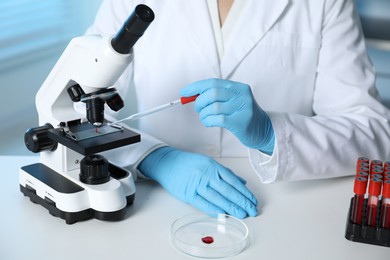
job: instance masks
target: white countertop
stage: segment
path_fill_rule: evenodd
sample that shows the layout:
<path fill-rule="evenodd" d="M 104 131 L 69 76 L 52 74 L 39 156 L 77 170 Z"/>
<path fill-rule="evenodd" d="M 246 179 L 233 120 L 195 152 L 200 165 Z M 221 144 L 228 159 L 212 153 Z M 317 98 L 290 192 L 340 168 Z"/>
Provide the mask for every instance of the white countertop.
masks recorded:
<path fill-rule="evenodd" d="M 0 228 L 0 260 L 48 259 L 65 260 L 91 259 L 95 260 L 106 259 L 197 259 L 180 253 L 170 243 L 170 227 L 174 220 L 187 214 L 197 212 L 194 208 L 175 199 L 155 183 L 148 181 L 138 182 L 134 204 L 128 208 L 126 218 L 118 222 L 106 222 L 94 219 L 67 225 L 63 219 L 52 217 L 44 207 L 31 203 L 19 190 L 18 173 L 20 167 L 37 161 L 39 157 L 0 156 L 0 168 L 2 188 L 0 189 L 1 201 Z M 364 259 L 383 260 L 390 260 L 390 248 L 353 242 L 344 239 L 347 214 L 353 187 L 353 177 L 289 183 L 261 184 L 252 170 L 247 160 L 235 158 L 218 160 L 223 164 L 242 176 L 248 181 L 248 185 L 259 200 L 261 214 L 254 218 L 248 218 L 244 220 L 250 231 L 250 246 L 240 254 L 228 259 L 260 259 L 275 260 L 279 259 L 352 260 Z"/>

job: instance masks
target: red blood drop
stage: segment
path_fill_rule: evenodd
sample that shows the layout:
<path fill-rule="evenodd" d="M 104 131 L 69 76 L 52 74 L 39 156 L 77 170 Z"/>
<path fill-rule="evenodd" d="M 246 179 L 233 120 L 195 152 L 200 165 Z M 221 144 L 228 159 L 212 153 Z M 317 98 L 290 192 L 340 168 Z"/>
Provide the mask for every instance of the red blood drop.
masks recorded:
<path fill-rule="evenodd" d="M 209 236 L 205 236 L 207 237 L 204 237 L 201 239 L 203 243 L 208 244 L 210 244 L 214 242 L 214 241 L 213 237 Z"/>

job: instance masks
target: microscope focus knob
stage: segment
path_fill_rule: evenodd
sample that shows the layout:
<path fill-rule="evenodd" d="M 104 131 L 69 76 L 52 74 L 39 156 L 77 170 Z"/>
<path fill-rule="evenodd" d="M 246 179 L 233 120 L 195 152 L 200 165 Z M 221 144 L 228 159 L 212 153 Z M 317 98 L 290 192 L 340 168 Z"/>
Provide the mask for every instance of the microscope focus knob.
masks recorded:
<path fill-rule="evenodd" d="M 49 138 L 48 135 L 49 130 L 54 129 L 52 125 L 48 124 L 45 124 L 45 125 L 28 129 L 25 134 L 24 137 L 25 144 L 28 150 L 32 151 L 32 152 L 36 153 L 47 150 L 54 151 L 57 147 L 58 143 Z"/>
<path fill-rule="evenodd" d="M 86 94 L 85 93 L 79 84 L 75 84 L 67 89 L 68 94 L 73 102 L 77 102 L 80 101 L 82 96 Z"/>
<path fill-rule="evenodd" d="M 108 182 L 110 179 L 110 175 L 108 169 L 108 163 L 107 159 L 100 155 L 94 154 L 95 155 L 90 155 L 83 158 L 80 163 L 80 172 L 79 176 L 80 180 L 81 181 L 87 184 L 102 184 Z"/>

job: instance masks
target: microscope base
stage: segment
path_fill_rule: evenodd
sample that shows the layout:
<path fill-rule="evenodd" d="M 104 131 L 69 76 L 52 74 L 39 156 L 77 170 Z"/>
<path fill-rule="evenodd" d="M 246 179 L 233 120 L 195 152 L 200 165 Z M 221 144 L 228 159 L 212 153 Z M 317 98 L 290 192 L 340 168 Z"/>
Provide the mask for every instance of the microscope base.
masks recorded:
<path fill-rule="evenodd" d="M 133 187 L 133 189 L 127 188 L 127 193 L 124 198 L 126 201 L 124 207 L 114 211 L 101 211 L 88 207 L 78 210 L 68 211 L 60 208 L 56 202 L 48 197 L 57 197 L 64 202 L 74 204 L 75 208 L 80 208 L 79 204 L 84 200 L 87 189 L 75 183 L 40 163 L 36 163 L 36 164 L 25 166 L 20 169 L 20 190 L 25 196 L 29 197 L 32 203 L 39 204 L 48 210 L 51 215 L 64 219 L 67 224 L 73 224 L 77 222 L 93 218 L 105 221 L 116 221 L 123 220 L 125 217 L 127 206 L 132 205 L 135 197 L 135 186 L 127 185 L 129 187 Z M 131 176 L 121 176 L 126 182 L 130 181 L 134 185 Z"/>
<path fill-rule="evenodd" d="M 65 220 L 66 224 L 73 224 L 79 221 L 87 220 L 93 218 L 106 221 L 118 221 L 124 219 L 126 211 L 126 208 L 115 212 L 102 212 L 91 209 L 87 209 L 79 212 L 66 212 L 59 209 L 55 206 L 55 203 L 47 199 L 43 199 L 38 196 L 35 191 L 24 187 L 20 184 L 20 190 L 25 196 L 29 197 L 32 202 L 36 204 L 39 204 L 48 210 L 51 215 L 61 218 Z M 127 207 L 133 203 L 135 197 L 135 193 L 126 198 L 127 200 Z"/>

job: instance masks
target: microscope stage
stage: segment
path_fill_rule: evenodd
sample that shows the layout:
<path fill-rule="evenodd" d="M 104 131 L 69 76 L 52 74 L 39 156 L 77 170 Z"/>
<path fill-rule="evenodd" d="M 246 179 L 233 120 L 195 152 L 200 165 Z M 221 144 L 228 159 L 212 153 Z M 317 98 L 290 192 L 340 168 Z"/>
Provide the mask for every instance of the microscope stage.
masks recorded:
<path fill-rule="evenodd" d="M 93 126 L 87 122 L 70 126 L 69 125 L 69 130 L 76 136 L 79 134 L 84 137 L 77 140 L 71 138 L 65 134 L 62 128 L 51 129 L 48 134 L 49 138 L 81 154 L 86 156 L 131 144 L 135 143 L 140 142 L 141 139 L 139 134 L 125 128 L 120 129 L 109 126 L 104 126 L 100 128 L 103 132 L 96 131 L 96 127 Z M 102 130 L 108 127 L 113 128 L 113 131 Z M 86 131 L 90 136 L 85 136 Z"/>

